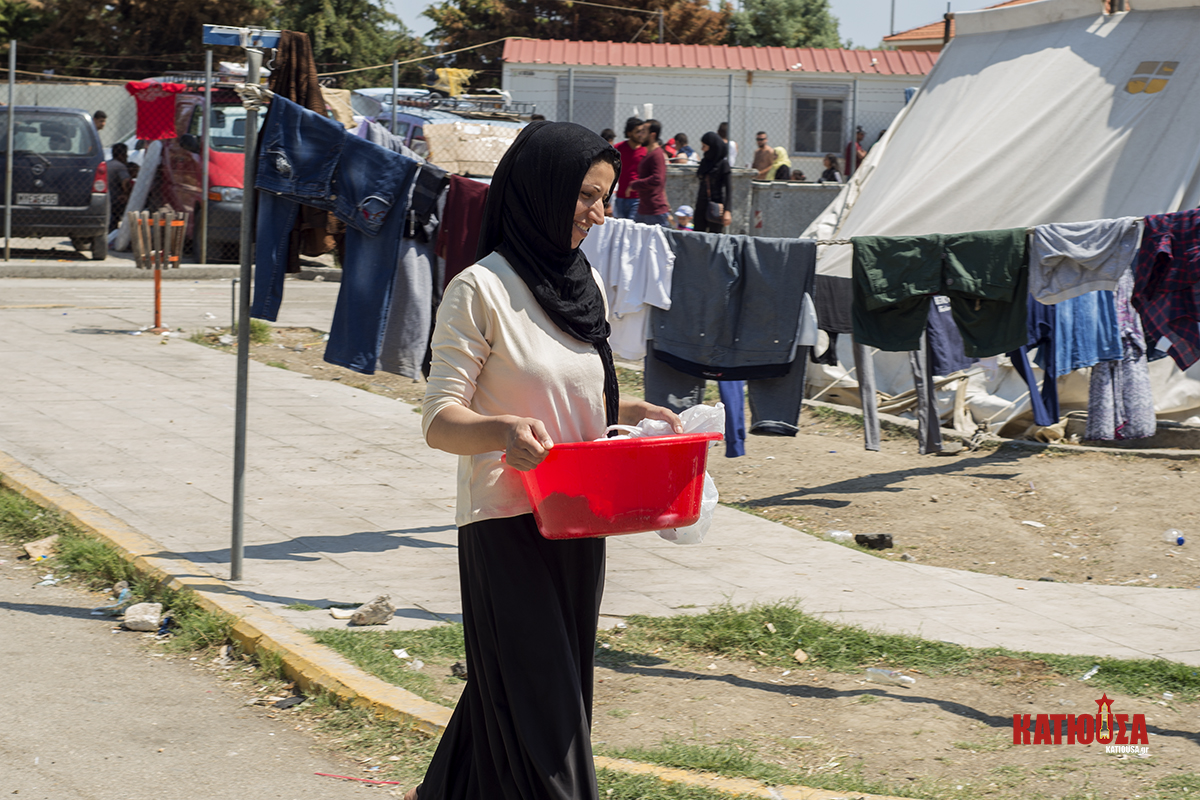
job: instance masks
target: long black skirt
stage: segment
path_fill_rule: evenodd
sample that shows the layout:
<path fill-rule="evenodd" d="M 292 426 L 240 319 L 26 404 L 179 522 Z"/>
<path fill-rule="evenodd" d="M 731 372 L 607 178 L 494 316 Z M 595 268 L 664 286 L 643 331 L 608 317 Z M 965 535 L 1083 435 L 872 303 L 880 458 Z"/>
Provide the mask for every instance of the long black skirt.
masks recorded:
<path fill-rule="evenodd" d="M 483 521 L 459 528 L 458 548 L 468 679 L 463 693 L 418 790 L 418 800 L 598 800 L 590 738 L 593 689 L 593 663 L 596 629 L 604 579 L 605 549 L 604 539 L 547 540 L 539 534 L 532 514 L 518 517 Z"/>

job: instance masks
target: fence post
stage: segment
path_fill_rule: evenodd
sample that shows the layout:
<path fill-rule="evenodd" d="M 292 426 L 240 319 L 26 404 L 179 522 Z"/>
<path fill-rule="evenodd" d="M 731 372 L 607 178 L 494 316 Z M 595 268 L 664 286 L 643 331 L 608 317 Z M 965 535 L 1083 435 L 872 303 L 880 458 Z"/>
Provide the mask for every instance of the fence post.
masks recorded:
<path fill-rule="evenodd" d="M 727 111 L 725 119 L 729 128 L 729 140 L 735 141 L 733 134 L 733 116 L 734 94 L 734 74 L 731 72 L 728 76 L 727 103 Z M 734 166 L 731 162 L 730 166 Z"/>
<path fill-rule="evenodd" d="M 194 234 L 194 247 L 197 247 L 198 263 L 204 264 L 208 263 L 208 235 L 209 215 L 208 211 L 210 182 L 210 129 L 212 109 L 212 78 L 213 52 L 211 48 L 206 51 L 205 64 L 205 91 L 204 95 L 202 129 L 201 133 L 202 139 L 202 185 L 200 209 L 200 218 L 198 222 L 198 229 Z"/>
<path fill-rule="evenodd" d="M 11 39 L 9 57 L 7 122 L 6 145 L 5 178 L 5 203 L 4 232 L 5 238 L 4 261 L 10 260 L 11 248 L 11 232 L 13 193 L 13 158 L 15 111 L 14 105 L 15 91 L 15 77 L 17 41 Z"/>
<path fill-rule="evenodd" d="M 574 68 L 568 68 L 568 97 L 567 122 L 573 122 L 574 102 Z"/>
<path fill-rule="evenodd" d="M 231 542 L 231 581 L 242 580 L 244 548 L 244 515 L 249 356 L 250 346 L 250 308 L 256 196 L 255 188 L 257 137 L 258 139 L 257 110 L 247 109 L 244 139 L 244 165 L 243 200 L 240 245 L 240 273 L 237 356 L 237 392 L 235 414 L 234 472 L 232 529 Z M 246 52 L 248 68 L 246 83 L 252 85 L 259 85 L 262 51 L 247 47 Z"/>
<path fill-rule="evenodd" d="M 394 60 L 392 66 L 392 102 L 391 125 L 391 132 L 397 136 L 397 112 L 399 73 L 398 66 L 398 60 Z"/>
<path fill-rule="evenodd" d="M 857 170 L 858 164 L 857 127 L 859 94 L 858 93 L 858 86 L 859 82 L 856 78 L 853 82 L 852 97 L 852 113 L 850 139 L 851 144 L 850 151 L 850 160 L 854 162 L 852 166 L 850 163 L 844 164 L 848 176 Z"/>

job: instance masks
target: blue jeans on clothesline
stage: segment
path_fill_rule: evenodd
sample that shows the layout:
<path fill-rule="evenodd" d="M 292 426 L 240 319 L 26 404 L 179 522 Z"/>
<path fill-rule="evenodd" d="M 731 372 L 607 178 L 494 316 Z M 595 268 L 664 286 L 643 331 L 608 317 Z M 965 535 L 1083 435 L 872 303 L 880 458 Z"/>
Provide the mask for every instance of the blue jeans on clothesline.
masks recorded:
<path fill-rule="evenodd" d="M 345 254 L 338 297 L 324 357 L 326 361 L 369 375 L 375 371 L 398 261 L 409 196 L 418 168 L 417 162 L 349 134 L 341 125 L 277 95 L 272 101 L 262 133 L 255 187 L 260 190 L 257 232 L 255 293 L 251 316 L 275 320 L 282 298 L 288 242 L 300 204 L 330 211 L 346 225 Z"/>

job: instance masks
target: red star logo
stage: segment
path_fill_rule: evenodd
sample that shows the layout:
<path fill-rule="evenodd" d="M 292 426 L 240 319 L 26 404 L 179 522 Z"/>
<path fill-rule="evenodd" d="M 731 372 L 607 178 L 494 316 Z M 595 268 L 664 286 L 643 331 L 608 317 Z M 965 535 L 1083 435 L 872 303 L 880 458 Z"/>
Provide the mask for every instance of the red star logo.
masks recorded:
<path fill-rule="evenodd" d="M 1102 714 L 1106 713 L 1104 709 L 1108 705 L 1108 713 L 1111 714 L 1111 706 L 1113 701 L 1106 696 L 1105 692 L 1101 698 L 1095 701 L 1099 705 L 1098 713 Z"/>

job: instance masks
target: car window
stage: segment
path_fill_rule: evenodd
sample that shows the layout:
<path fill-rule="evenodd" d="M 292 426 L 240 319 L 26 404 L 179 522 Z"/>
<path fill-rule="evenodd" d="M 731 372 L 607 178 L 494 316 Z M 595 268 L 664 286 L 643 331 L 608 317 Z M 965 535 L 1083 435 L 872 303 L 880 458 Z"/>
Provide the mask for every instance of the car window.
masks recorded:
<path fill-rule="evenodd" d="M 223 152 L 243 152 L 246 121 L 246 109 L 240 105 L 214 105 L 211 110 L 210 125 L 210 145 L 212 149 Z M 200 137 L 203 117 L 202 113 L 194 113 L 188 132 Z M 260 129 L 265 118 L 265 112 L 258 114 L 258 125 Z"/>
<path fill-rule="evenodd" d="M 14 153 L 35 153 L 48 156 L 84 156 L 98 154 L 97 138 L 93 129 L 82 115 L 62 114 L 50 112 L 25 113 L 15 111 Z M 7 146 L 7 115 L 0 113 L 0 152 L 4 152 Z"/>

